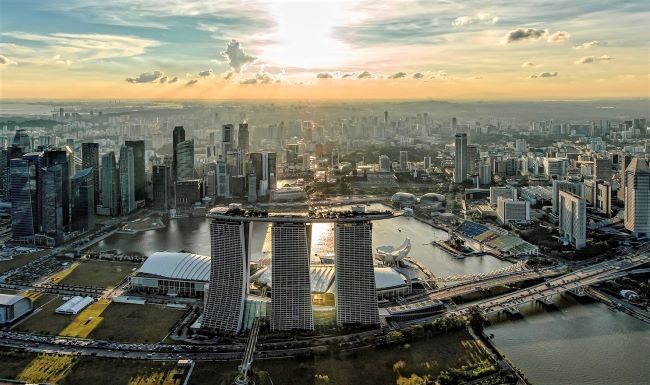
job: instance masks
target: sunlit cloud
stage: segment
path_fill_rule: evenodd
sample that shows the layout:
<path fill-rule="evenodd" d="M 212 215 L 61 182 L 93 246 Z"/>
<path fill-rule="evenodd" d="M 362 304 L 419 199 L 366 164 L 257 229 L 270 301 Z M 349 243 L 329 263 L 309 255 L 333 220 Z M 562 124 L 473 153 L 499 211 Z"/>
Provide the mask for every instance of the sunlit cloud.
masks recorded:
<path fill-rule="evenodd" d="M 213 73 L 212 69 L 207 69 L 209 70 L 200 71 L 198 74 L 199 77 L 212 77 L 213 75 Z"/>
<path fill-rule="evenodd" d="M 358 79 L 364 79 L 373 78 L 376 76 L 374 75 L 368 71 L 364 71 L 355 77 Z"/>
<path fill-rule="evenodd" d="M 400 72 L 395 73 L 389 76 L 388 75 L 388 79 L 400 79 L 405 78 L 407 77 L 407 73 L 403 72 L 400 71 Z"/>
<path fill-rule="evenodd" d="M 503 44 L 507 44 L 524 41 L 534 41 L 542 39 L 548 35 L 548 29 L 521 28 L 517 28 L 506 33 L 502 39 Z"/>
<path fill-rule="evenodd" d="M 3 55 L 0 55 L 0 67 L 8 66 L 12 65 L 16 65 L 19 64 L 15 61 L 10 59 Z"/>
<path fill-rule="evenodd" d="M 530 75 L 529 78 L 533 79 L 538 78 L 547 78 L 556 77 L 559 75 L 558 72 L 540 72 L 542 73 Z"/>
<path fill-rule="evenodd" d="M 227 61 L 232 71 L 236 72 L 240 72 L 244 69 L 247 64 L 253 63 L 258 59 L 253 56 L 246 53 L 241 46 L 239 42 L 233 39 L 229 42 L 227 47 L 225 51 L 221 52 L 221 54 Z"/>
<path fill-rule="evenodd" d="M 554 33 L 548 37 L 548 42 L 554 43 L 558 43 L 567 41 L 569 40 L 571 35 L 568 32 L 564 31 L 559 31 Z"/>
<path fill-rule="evenodd" d="M 161 71 L 155 70 L 157 71 L 142 73 L 136 77 L 132 77 L 126 78 L 126 82 L 133 83 L 150 83 L 157 82 L 164 77 L 164 73 Z"/>
<path fill-rule="evenodd" d="M 587 42 L 577 45 L 572 48 L 576 49 L 591 49 L 600 46 L 600 42 L 595 40 L 593 41 Z"/>
<path fill-rule="evenodd" d="M 521 67 L 524 68 L 536 68 L 541 67 L 541 65 L 530 61 L 525 61 L 527 62 L 522 63 Z"/>
<path fill-rule="evenodd" d="M 452 25 L 455 27 L 460 27 L 469 25 L 475 23 L 479 23 L 488 25 L 492 25 L 498 22 L 499 18 L 488 13 L 479 13 L 474 16 L 460 16 L 453 20 Z"/>

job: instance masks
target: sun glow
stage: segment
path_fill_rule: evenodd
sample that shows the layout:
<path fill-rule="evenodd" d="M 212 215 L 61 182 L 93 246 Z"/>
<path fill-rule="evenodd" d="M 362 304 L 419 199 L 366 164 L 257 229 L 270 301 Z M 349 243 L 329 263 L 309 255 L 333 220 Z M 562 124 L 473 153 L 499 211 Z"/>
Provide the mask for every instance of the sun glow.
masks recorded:
<path fill-rule="evenodd" d="M 270 5 L 270 12 L 276 23 L 276 30 L 269 35 L 269 39 L 274 42 L 264 52 L 263 56 L 275 65 L 297 68 L 320 68 L 340 65 L 349 59 L 352 54 L 351 48 L 336 37 L 337 28 L 350 20 L 351 14 L 345 2 L 334 2 L 310 3 L 311 2 L 301 3 L 281 2 Z"/>

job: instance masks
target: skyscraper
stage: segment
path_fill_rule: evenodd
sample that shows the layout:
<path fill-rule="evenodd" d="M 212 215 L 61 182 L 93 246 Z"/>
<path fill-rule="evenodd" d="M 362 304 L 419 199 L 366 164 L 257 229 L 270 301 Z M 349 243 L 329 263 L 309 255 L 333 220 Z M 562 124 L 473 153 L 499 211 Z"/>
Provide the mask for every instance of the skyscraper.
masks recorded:
<path fill-rule="evenodd" d="M 374 325 L 379 324 L 376 289 L 373 263 L 372 240 L 372 222 L 352 222 L 350 223 L 337 223 L 335 229 L 335 249 L 336 309 L 337 325 L 355 324 Z"/>
<path fill-rule="evenodd" d="M 233 143 L 233 138 L 234 126 L 231 124 L 226 124 L 222 126 L 222 133 L 221 156 L 225 159 L 228 152 L 232 150 L 233 146 L 232 141 Z"/>
<path fill-rule="evenodd" d="M 63 235 L 64 219 L 69 213 L 70 208 L 64 204 L 64 174 L 67 175 L 66 164 L 55 164 L 41 168 L 40 186 L 39 197 L 41 205 L 41 210 L 39 236 L 38 238 L 43 239 L 42 243 L 49 246 L 54 246 L 63 242 Z"/>
<path fill-rule="evenodd" d="M 469 158 L 468 160 L 467 135 L 464 133 L 457 133 L 455 136 L 455 158 L 454 179 L 454 183 L 463 183 L 467 179 Z"/>
<path fill-rule="evenodd" d="M 176 179 L 177 171 L 176 172 L 177 164 L 177 148 L 178 144 L 185 141 L 185 131 L 183 126 L 175 126 L 173 130 L 173 149 L 172 147 L 173 153 L 173 176 L 174 181 Z"/>
<path fill-rule="evenodd" d="M 93 176 L 94 198 L 95 204 L 99 203 L 100 191 L 100 174 L 99 151 L 99 143 L 82 143 L 82 169 L 92 168 Z"/>
<path fill-rule="evenodd" d="M 271 314 L 271 330 L 288 330 L 297 329 L 310 330 L 314 328 L 311 293 L 310 276 L 310 269 L 309 240 L 311 236 L 310 226 L 303 223 L 274 223 L 272 227 L 272 291 Z"/>
<path fill-rule="evenodd" d="M 133 150 L 132 148 L 124 145 L 120 149 L 119 169 L 120 189 L 120 197 L 121 215 L 128 215 L 136 209 L 135 192 L 135 175 Z"/>
<path fill-rule="evenodd" d="M 153 192 L 153 208 L 156 210 L 169 210 L 169 186 L 171 177 L 169 168 L 165 165 L 154 165 L 152 174 Z"/>
<path fill-rule="evenodd" d="M 239 125 L 238 138 L 238 145 L 241 150 L 242 154 L 245 156 L 249 151 L 249 132 L 248 123 L 240 123 Z"/>
<path fill-rule="evenodd" d="M 230 195 L 229 179 L 227 171 L 227 166 L 225 160 L 219 158 L 216 162 L 215 174 L 216 182 L 216 193 L 217 197 L 226 197 Z"/>
<path fill-rule="evenodd" d="M 560 236 L 570 242 L 577 249 L 583 248 L 586 244 L 586 203 L 584 197 L 565 191 L 559 191 L 559 224 L 558 228 Z"/>
<path fill-rule="evenodd" d="M 90 231 L 94 229 L 95 225 L 95 208 L 94 175 L 98 174 L 91 168 L 86 168 L 76 173 L 72 179 L 72 219 L 71 224 L 72 230 L 83 231 Z"/>
<path fill-rule="evenodd" d="M 187 140 L 178 144 L 177 148 L 176 179 L 178 181 L 194 179 L 194 140 Z"/>
<path fill-rule="evenodd" d="M 105 209 L 107 214 L 112 216 L 120 214 L 120 179 L 115 157 L 115 153 L 112 151 L 101 156 L 101 168 L 102 166 L 101 179 L 102 190 L 101 197 L 101 206 Z"/>
<path fill-rule="evenodd" d="M 11 206 L 12 239 L 14 242 L 29 243 L 33 243 L 35 234 L 35 219 L 33 209 L 34 198 L 30 186 L 30 168 L 29 161 L 25 159 L 11 159 L 9 169 L 9 191 Z"/>
<path fill-rule="evenodd" d="M 629 231 L 636 237 L 646 235 L 650 235 L 650 172 L 647 161 L 639 157 L 635 157 L 630 163 L 625 172 L 625 197 L 624 222 L 625 228 Z"/>
<path fill-rule="evenodd" d="M 386 155 L 380 155 L 379 158 L 379 167 L 380 171 L 390 171 L 391 169 L 391 163 L 390 158 Z"/>
<path fill-rule="evenodd" d="M 142 201 L 146 199 L 146 186 L 145 163 L 145 144 L 144 140 L 125 140 L 125 145 L 133 149 L 134 163 L 135 192 L 135 201 Z"/>
<path fill-rule="evenodd" d="M 42 162 L 39 167 L 40 172 L 44 172 L 51 167 L 57 165 L 61 165 L 61 173 L 60 177 L 54 177 L 57 183 L 61 183 L 61 188 L 62 222 L 64 227 L 70 224 L 70 195 L 71 191 L 70 186 L 70 178 L 73 172 L 74 166 L 74 162 L 71 150 L 67 147 L 62 149 L 49 149 L 43 152 Z M 38 183 L 39 204 L 43 205 L 45 201 L 44 195 L 49 192 L 42 184 Z M 42 213 L 39 217 L 39 223 L 42 223 L 46 214 Z M 36 178 L 41 181 L 45 178 Z M 54 179 L 49 181 L 54 183 Z M 44 209 L 41 206 L 41 211 Z"/>
<path fill-rule="evenodd" d="M 408 151 L 401 151 L 399 152 L 400 158 L 399 157 L 400 163 L 400 169 L 401 171 L 405 171 L 408 170 Z"/>
<path fill-rule="evenodd" d="M 212 328 L 224 333 L 238 333 L 241 329 L 246 297 L 248 292 L 249 276 L 249 222 L 230 221 L 214 219 L 210 224 L 211 242 L 211 270 L 209 291 L 202 326 L 208 328 Z"/>
<path fill-rule="evenodd" d="M 9 150 L 2 148 L 0 148 L 0 200 L 5 200 L 8 196 L 9 184 L 8 180 L 9 162 Z"/>

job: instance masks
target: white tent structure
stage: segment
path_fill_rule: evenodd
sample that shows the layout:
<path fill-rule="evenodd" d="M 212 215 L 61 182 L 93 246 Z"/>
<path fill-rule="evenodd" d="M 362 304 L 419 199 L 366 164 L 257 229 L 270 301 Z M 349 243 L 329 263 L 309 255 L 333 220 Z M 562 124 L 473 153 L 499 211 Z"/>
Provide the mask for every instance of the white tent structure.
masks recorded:
<path fill-rule="evenodd" d="M 84 297 L 78 296 L 74 296 L 59 307 L 55 309 L 55 313 L 62 314 L 71 315 L 75 315 L 77 314 L 86 307 L 94 302 L 93 298 L 89 296 Z"/>
<path fill-rule="evenodd" d="M 390 245 L 376 247 L 377 258 L 385 264 L 390 265 L 395 264 L 402 259 L 407 256 L 411 249 L 411 242 L 409 238 L 406 238 L 404 242 L 400 246 L 396 248 Z"/>

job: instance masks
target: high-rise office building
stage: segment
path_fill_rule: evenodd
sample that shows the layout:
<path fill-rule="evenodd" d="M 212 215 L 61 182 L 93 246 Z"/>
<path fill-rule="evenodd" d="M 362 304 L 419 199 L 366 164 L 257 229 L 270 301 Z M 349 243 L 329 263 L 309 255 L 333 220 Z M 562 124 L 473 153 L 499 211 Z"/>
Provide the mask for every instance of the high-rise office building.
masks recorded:
<path fill-rule="evenodd" d="M 386 155 L 380 155 L 379 158 L 379 167 L 380 171 L 390 171 L 391 169 L 391 163 L 390 158 Z"/>
<path fill-rule="evenodd" d="M 216 182 L 216 193 L 217 197 L 226 197 L 230 195 L 229 179 L 226 162 L 222 159 L 218 159 L 216 162 L 215 176 Z"/>
<path fill-rule="evenodd" d="M 479 169 L 479 183 L 482 185 L 490 185 L 492 182 L 492 173 L 491 166 L 489 162 L 484 162 L 480 164 Z"/>
<path fill-rule="evenodd" d="M 255 174 L 257 183 L 258 197 L 263 197 L 268 196 L 270 189 L 275 189 L 277 184 L 276 175 L 276 153 L 272 152 L 256 152 L 249 154 L 250 162 Z"/>
<path fill-rule="evenodd" d="M 238 138 L 238 145 L 241 150 L 242 154 L 245 156 L 249 151 L 249 144 L 250 146 L 249 139 L 249 130 L 248 123 L 240 123 L 239 125 Z"/>
<path fill-rule="evenodd" d="M 30 187 L 30 165 L 28 160 L 24 159 L 11 159 L 9 169 L 9 191 L 11 206 L 12 241 L 23 243 L 34 243 L 35 229 L 35 216 L 33 210 L 35 192 Z"/>
<path fill-rule="evenodd" d="M 72 230 L 82 231 L 90 231 L 94 229 L 95 225 L 95 206 L 94 177 L 95 173 L 93 167 L 81 170 L 72 177 L 72 219 L 71 224 Z"/>
<path fill-rule="evenodd" d="M 178 144 L 185 141 L 185 131 L 183 126 L 175 126 L 173 130 L 173 149 L 172 147 L 173 155 L 173 165 L 172 174 L 173 180 L 176 180 L 177 170 L 177 150 Z"/>
<path fill-rule="evenodd" d="M 625 202 L 625 175 L 627 168 L 631 162 L 633 158 L 630 154 L 621 154 L 619 158 L 620 176 L 620 186 L 617 195 L 618 201 Z"/>
<path fill-rule="evenodd" d="M 403 171 L 407 171 L 408 169 L 408 151 L 400 151 L 399 153 L 400 159 L 399 157 L 400 166 L 400 170 Z"/>
<path fill-rule="evenodd" d="M 146 186 L 145 163 L 145 144 L 144 140 L 125 140 L 125 145 L 133 149 L 134 165 L 135 189 L 135 201 L 144 201 L 146 198 Z"/>
<path fill-rule="evenodd" d="M 508 198 L 499 197 L 497 200 L 497 219 L 500 224 L 507 224 L 514 221 L 530 221 L 530 210 L 528 201 L 519 200 Z"/>
<path fill-rule="evenodd" d="M 156 210 L 169 210 L 169 196 L 171 176 L 169 167 L 165 165 L 154 165 L 152 171 L 153 197 L 153 208 Z"/>
<path fill-rule="evenodd" d="M 490 204 L 494 206 L 498 205 L 498 199 L 501 198 L 515 200 L 517 199 L 517 189 L 513 187 L 507 186 L 502 186 L 498 187 L 493 185 L 490 189 Z"/>
<path fill-rule="evenodd" d="M 101 156 L 101 166 L 102 170 L 101 175 L 101 205 L 107 215 L 115 216 L 119 214 L 120 210 L 120 177 L 116 162 L 115 153 L 112 151 Z"/>
<path fill-rule="evenodd" d="M 49 149 L 43 152 L 42 161 L 39 167 L 39 171 L 43 172 L 56 165 L 61 165 L 61 173 L 60 177 L 54 177 L 56 182 L 61 184 L 61 188 L 62 222 L 64 227 L 70 225 L 70 197 L 71 193 L 70 184 L 70 178 L 74 173 L 74 159 L 71 150 L 67 147 L 61 149 Z M 44 194 L 48 194 L 48 190 L 42 186 L 39 182 L 44 180 L 44 178 L 37 178 L 39 201 L 42 212 L 44 201 Z M 41 224 L 44 220 L 45 213 L 41 213 L 38 220 Z M 54 183 L 54 179 L 49 181 Z"/>
<path fill-rule="evenodd" d="M 119 169 L 120 189 L 120 199 L 121 215 L 128 215 L 136 209 L 135 192 L 135 175 L 133 150 L 131 147 L 123 146 L 120 149 Z"/>
<path fill-rule="evenodd" d="M 177 181 L 188 180 L 194 179 L 194 140 L 187 140 L 178 144 L 177 148 L 176 179 Z"/>
<path fill-rule="evenodd" d="M 225 160 L 227 153 L 233 149 L 233 144 L 234 126 L 231 124 L 226 124 L 222 126 L 221 155 Z"/>
<path fill-rule="evenodd" d="M 612 163 L 611 159 L 607 158 L 598 157 L 593 159 L 594 165 L 594 174 L 593 172 L 594 179 L 607 181 L 611 181 L 613 171 L 612 170 Z"/>
<path fill-rule="evenodd" d="M 215 329 L 224 333 L 238 333 L 241 329 L 246 297 L 248 293 L 249 275 L 249 232 L 250 222 L 227 221 L 215 219 L 210 223 L 211 243 L 211 271 L 208 298 L 203 319 L 203 327 Z"/>
<path fill-rule="evenodd" d="M 228 175 L 232 177 L 237 176 L 243 175 L 244 170 L 243 169 L 243 158 L 241 149 L 233 149 L 226 154 L 226 161 L 228 169 Z"/>
<path fill-rule="evenodd" d="M 629 231 L 636 237 L 650 235 L 650 170 L 648 167 L 648 162 L 644 159 L 636 156 L 630 163 L 625 172 L 625 195 L 624 222 L 625 228 Z"/>
<path fill-rule="evenodd" d="M 257 183 L 256 176 L 254 172 L 249 172 L 248 176 L 247 177 L 247 199 L 248 203 L 253 203 L 257 202 Z"/>
<path fill-rule="evenodd" d="M 455 158 L 454 179 L 454 183 L 463 183 L 467 179 L 468 169 L 468 161 L 467 134 L 463 133 L 457 133 L 455 136 Z"/>
<path fill-rule="evenodd" d="M 14 146 L 21 148 L 22 152 L 25 153 L 31 152 L 32 148 L 31 141 L 30 137 L 24 129 L 17 129 L 15 132 L 12 144 Z"/>
<path fill-rule="evenodd" d="M 91 143 L 83 142 L 82 145 L 82 169 L 87 169 L 92 168 L 93 176 L 94 198 L 95 204 L 98 204 L 100 200 L 100 166 L 99 143 Z"/>
<path fill-rule="evenodd" d="M 565 191 L 560 191 L 559 194 L 558 212 L 559 222 L 558 229 L 561 237 L 573 245 L 577 250 L 586 246 L 586 203 L 584 197 Z"/>
<path fill-rule="evenodd" d="M 373 262 L 372 239 L 372 222 L 352 222 L 350 223 L 337 223 L 335 229 L 335 245 L 336 313 L 338 325 L 355 324 L 374 325 L 379 324 L 376 289 Z"/>
<path fill-rule="evenodd" d="M 468 175 L 475 176 L 479 174 L 478 166 L 480 159 L 479 147 L 476 145 L 467 145 L 467 171 Z"/>
<path fill-rule="evenodd" d="M 553 180 L 552 185 L 552 195 L 551 199 L 552 205 L 552 213 L 557 214 L 559 207 L 559 193 L 562 191 L 569 192 L 578 196 L 583 197 L 585 196 L 584 189 L 584 185 L 581 181 L 557 180 Z"/>
<path fill-rule="evenodd" d="M 64 217 L 69 211 L 69 207 L 65 206 L 63 201 L 64 195 L 64 174 L 67 174 L 67 168 L 64 172 L 65 164 L 54 164 L 50 166 L 41 168 L 39 188 L 43 190 L 38 193 L 41 206 L 40 225 L 38 238 L 43 240 L 37 242 L 50 246 L 56 246 L 63 242 L 63 237 Z"/>
<path fill-rule="evenodd" d="M 0 147 L 0 201 L 8 199 L 9 181 L 8 175 L 9 169 L 9 150 Z"/>
<path fill-rule="evenodd" d="M 310 226 L 303 223 L 272 223 L 272 278 L 271 329 L 280 331 L 297 329 L 312 330 L 314 326 L 311 295 L 309 241 L 311 237 Z"/>

